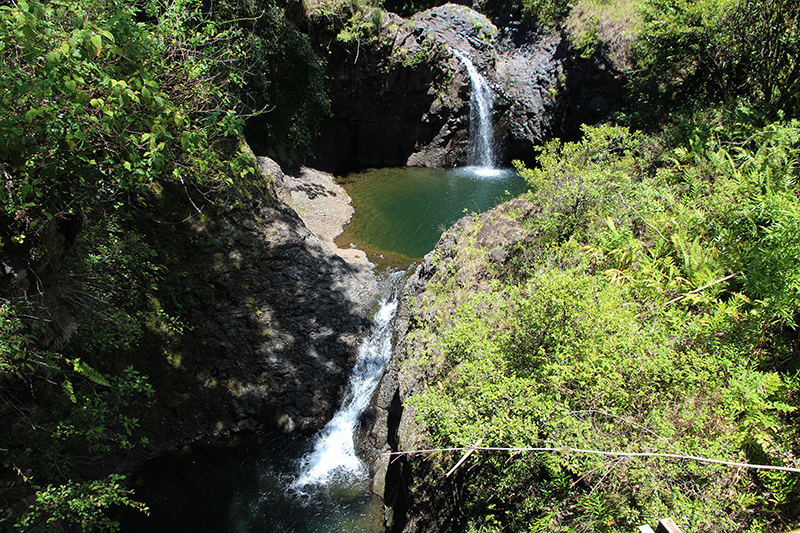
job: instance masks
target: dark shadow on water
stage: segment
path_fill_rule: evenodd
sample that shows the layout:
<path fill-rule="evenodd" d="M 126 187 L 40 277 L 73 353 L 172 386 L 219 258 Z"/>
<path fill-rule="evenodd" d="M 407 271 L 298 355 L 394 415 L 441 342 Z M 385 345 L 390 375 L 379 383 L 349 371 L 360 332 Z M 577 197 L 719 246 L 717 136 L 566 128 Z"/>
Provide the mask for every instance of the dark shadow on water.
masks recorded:
<path fill-rule="evenodd" d="M 191 533 L 202 532 L 225 533 L 366 532 L 382 531 L 382 504 L 362 486 L 307 487 L 303 493 L 288 488 L 291 483 L 296 461 L 308 447 L 304 439 L 270 433 L 233 447 L 201 445 L 188 447 L 152 462 L 134 476 L 134 486 L 138 497 L 150 507 L 150 516 L 131 512 L 126 514 L 121 533 Z"/>

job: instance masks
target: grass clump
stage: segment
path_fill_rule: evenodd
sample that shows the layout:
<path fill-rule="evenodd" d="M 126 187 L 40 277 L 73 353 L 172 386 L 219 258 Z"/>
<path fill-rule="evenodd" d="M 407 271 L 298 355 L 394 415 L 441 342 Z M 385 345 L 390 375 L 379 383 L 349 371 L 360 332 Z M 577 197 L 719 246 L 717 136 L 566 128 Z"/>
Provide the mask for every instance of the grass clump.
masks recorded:
<path fill-rule="evenodd" d="M 638 0 L 627 0 L 620 2 L 611 2 L 604 0 L 582 0 L 574 5 L 565 19 L 563 25 L 571 42 L 582 57 L 588 59 L 598 54 L 603 54 L 621 71 L 629 72 L 634 68 L 633 45 L 641 19 L 641 15 L 638 8 Z"/>

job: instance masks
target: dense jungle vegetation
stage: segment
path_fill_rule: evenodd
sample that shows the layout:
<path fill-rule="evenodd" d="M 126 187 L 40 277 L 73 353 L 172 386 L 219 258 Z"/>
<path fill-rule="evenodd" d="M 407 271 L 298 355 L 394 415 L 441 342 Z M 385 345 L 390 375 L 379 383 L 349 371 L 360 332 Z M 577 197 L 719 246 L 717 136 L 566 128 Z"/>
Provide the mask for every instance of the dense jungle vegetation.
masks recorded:
<path fill-rule="evenodd" d="M 477 291 L 459 286 L 455 277 L 438 279 L 439 299 L 418 303 L 421 312 L 440 313 L 440 323 L 420 324 L 416 335 L 441 343 L 438 384 L 412 403 L 430 427 L 430 444 L 439 445 L 553 446 L 641 452 L 674 452 L 742 462 L 798 467 L 798 304 L 800 300 L 800 206 L 798 200 L 800 9 L 794 0 L 644 0 L 633 2 L 523 0 L 523 7 L 546 23 L 568 28 L 586 57 L 623 51 L 631 78 L 631 111 L 608 125 L 587 129 L 583 142 L 544 146 L 536 168 L 519 168 L 536 189 L 528 199 L 542 210 L 523 221 L 537 238 L 518 248 L 510 268 L 496 271 L 490 287 Z M 118 504 L 141 508 L 120 475 L 97 475 L 93 462 L 138 448 L 136 411 L 154 396 L 144 369 L 135 369 L 138 343 L 156 332 L 182 335 L 180 308 L 170 287 L 180 285 L 133 222 L 136 213 L 169 213 L 162 191 L 183 191 L 189 214 L 197 201 L 226 205 L 271 194 L 240 141 L 248 121 L 257 118 L 271 154 L 282 162 L 299 162 L 308 151 L 317 122 L 329 111 L 321 61 L 310 40 L 287 16 L 295 2 L 255 1 L 8 0 L 0 3 L 0 237 L 6 274 L 18 276 L 0 304 L 0 507 L 4 531 L 62 524 L 81 530 L 114 530 L 117 526 L 106 510 Z M 631 531 L 634 525 L 670 515 L 689 531 L 781 531 L 797 524 L 800 505 L 798 474 L 649 458 L 611 458 L 570 453 L 508 455 L 480 453 L 466 464 L 460 520 L 473 531 Z M 69 236 L 74 251 L 62 266 L 70 283 L 59 296 L 81 310 L 81 327 L 66 341 L 56 334 L 44 286 L 58 234 Z M 377 2 L 307 2 L 331 27 L 319 34 L 346 43 L 373 29 Z M 514 3 L 485 1 L 481 8 L 493 15 Z M 621 43 L 609 38 L 621 20 L 628 30 Z M 408 13 L 432 2 L 395 2 Z"/>
<path fill-rule="evenodd" d="M 434 257 L 438 272 L 428 286 L 433 295 L 417 300 L 410 345 L 421 357 L 404 363 L 436 368 L 424 393 L 409 399 L 428 436 L 411 446 L 464 449 L 416 459 L 435 487 L 416 487 L 432 498 L 439 493 L 455 507 L 464 531 L 635 531 L 637 526 L 671 516 L 684 531 L 789 531 L 800 521 L 800 473 L 663 458 L 662 453 L 797 469 L 800 350 L 800 128 L 797 85 L 800 74 L 800 5 L 790 1 L 642 0 L 628 54 L 637 70 L 629 90 L 636 104 L 613 124 L 587 128 L 580 143 L 551 142 L 542 148 L 536 167 L 519 169 L 535 190 L 524 200 L 535 209 L 508 209 L 530 235 L 515 247 L 505 265 L 496 266 L 474 244 L 483 226 L 494 221 L 476 215 L 462 236 L 456 252 Z M 602 24 L 614 24 L 612 3 L 582 4 L 584 33 L 595 12 L 591 53 L 603 53 Z M 476 442 L 482 447 L 551 449 L 548 453 L 479 451 L 466 460 L 454 489 L 442 475 Z"/>
<path fill-rule="evenodd" d="M 316 124 L 329 110 L 322 82 L 323 62 L 312 52 L 310 42 L 273 2 L 130 2 L 123 0 L 23 0 L 0 4 L 0 173 L 0 236 L 5 272 L 14 282 L 3 289 L 0 321 L 0 422 L 2 530 L 19 530 L 61 523 L 83 530 L 106 530 L 118 527 L 105 510 L 119 504 L 142 508 L 130 495 L 120 475 L 103 476 L 118 458 L 146 444 L 136 434 L 140 414 L 155 395 L 142 362 L 143 348 L 180 340 L 184 326 L 179 313 L 190 296 L 175 290 L 187 282 L 164 264 L 178 248 L 160 249 L 142 233 L 147 224 L 168 226 L 199 218 L 203 205 L 235 205 L 250 201 L 270 202 L 274 192 L 241 142 L 246 120 L 260 115 L 263 140 L 284 163 L 306 155 Z M 60 311 L 73 308 L 74 322 Z"/>

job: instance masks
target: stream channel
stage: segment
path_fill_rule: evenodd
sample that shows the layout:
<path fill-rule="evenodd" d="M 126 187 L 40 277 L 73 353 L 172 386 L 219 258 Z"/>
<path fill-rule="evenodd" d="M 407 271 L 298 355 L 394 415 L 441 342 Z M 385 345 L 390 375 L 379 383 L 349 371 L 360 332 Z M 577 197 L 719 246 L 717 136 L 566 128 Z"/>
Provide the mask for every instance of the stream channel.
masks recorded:
<path fill-rule="evenodd" d="M 382 500 L 370 492 L 369 470 L 357 455 L 354 439 L 361 415 L 370 401 L 392 352 L 392 324 L 400 291 L 411 267 L 435 246 L 443 231 L 466 213 L 482 212 L 527 190 L 526 182 L 513 171 L 495 169 L 490 114 L 493 97 L 489 86 L 465 55 L 453 50 L 467 69 L 471 82 L 469 167 L 447 170 L 404 168 L 373 170 L 339 179 L 352 200 L 355 214 L 335 244 L 363 249 L 375 266 L 380 291 L 371 326 L 360 345 L 343 403 L 332 419 L 320 432 L 308 439 L 292 438 L 274 433 L 257 434 L 251 440 L 226 447 L 189 446 L 185 451 L 149 463 L 133 480 L 138 497 L 150 507 L 150 516 L 137 514 L 123 521 L 123 533 L 182 533 L 211 532 L 226 533 L 353 532 L 376 533 L 384 531 Z"/>
<path fill-rule="evenodd" d="M 382 294 L 375 308 L 371 330 L 362 342 L 344 403 L 331 422 L 313 438 L 291 437 L 269 432 L 221 446 L 194 445 L 149 463 L 133 478 L 136 497 L 150 506 L 150 515 L 130 514 L 123 520 L 122 533 L 211 532 L 225 533 L 288 532 L 384 532 L 382 500 L 370 493 L 369 471 L 354 452 L 353 434 L 360 414 L 369 402 L 391 353 L 391 325 L 398 294 L 413 264 L 434 247 L 444 229 L 468 212 L 482 212 L 527 189 L 524 180 L 511 171 L 468 168 L 445 170 L 403 168 L 374 170 L 348 176 L 339 180 L 352 198 L 356 214 L 336 243 L 341 247 L 351 246 L 363 249 L 375 266 Z"/>
<path fill-rule="evenodd" d="M 512 170 L 497 169 L 490 115 L 495 96 L 487 82 L 464 53 L 453 50 L 467 71 L 471 82 L 468 167 L 453 169 L 396 168 L 372 170 L 338 179 L 351 198 L 355 214 L 336 241 L 337 246 L 361 248 L 373 264 L 380 289 L 370 329 L 361 342 L 343 402 L 331 421 L 312 438 L 293 438 L 272 432 L 261 433 L 243 442 L 233 441 L 227 446 L 192 446 L 151 462 L 133 477 L 136 496 L 150 508 L 150 515 L 128 514 L 122 524 L 122 533 L 193 533 L 202 532 L 227 533 L 352 532 L 377 533 L 385 530 L 382 500 L 370 492 L 370 471 L 357 455 L 354 441 L 361 415 L 370 402 L 392 352 L 392 324 L 400 291 L 412 267 L 433 249 L 444 230 L 467 213 L 480 213 L 526 191 L 527 183 Z"/>
<path fill-rule="evenodd" d="M 485 211 L 527 189 L 524 180 L 511 171 L 466 168 L 447 170 L 399 168 L 375 170 L 351 175 L 339 180 L 351 197 L 356 214 L 337 241 L 339 247 L 353 246 L 364 250 L 375 267 L 382 296 L 376 304 L 371 330 L 362 342 L 343 406 L 324 429 L 311 438 L 289 437 L 269 431 L 240 441 L 211 445 L 195 444 L 149 463 L 133 477 L 136 496 L 150 507 L 150 516 L 129 512 L 121 524 L 123 533 L 157 533 L 356 532 L 375 533 L 384 531 L 382 501 L 371 493 L 368 468 L 356 456 L 352 437 L 360 414 L 370 400 L 391 354 L 391 325 L 398 294 L 412 266 L 435 246 L 443 230 L 467 213 Z"/>

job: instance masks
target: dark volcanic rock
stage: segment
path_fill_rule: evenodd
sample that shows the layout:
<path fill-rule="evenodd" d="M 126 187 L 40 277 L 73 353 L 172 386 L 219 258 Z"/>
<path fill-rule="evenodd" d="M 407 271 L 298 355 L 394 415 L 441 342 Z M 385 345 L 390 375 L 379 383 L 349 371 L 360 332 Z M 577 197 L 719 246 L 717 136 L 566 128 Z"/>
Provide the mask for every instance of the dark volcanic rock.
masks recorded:
<path fill-rule="evenodd" d="M 288 434 L 309 434 L 321 428 L 332 417 L 354 363 L 358 345 L 369 324 L 368 316 L 376 296 L 373 274 L 364 267 L 346 262 L 309 230 L 295 211 L 271 197 L 238 199 L 233 192 L 226 202 L 206 203 L 200 193 L 167 183 L 147 207 L 134 210 L 126 221 L 126 228 L 147 242 L 166 277 L 147 295 L 164 313 L 164 324 L 149 324 L 134 349 L 121 351 L 111 363 L 122 369 L 130 365 L 147 377 L 156 392 L 151 404 L 139 399 L 127 414 L 141 421 L 132 438 L 147 437 L 149 444 L 115 456 L 109 454 L 85 468 L 84 475 L 99 475 L 106 471 L 130 470 L 147 458 L 197 440 L 272 427 Z M 43 231 L 36 243 L 43 253 L 2 251 L 2 294 L 37 300 L 41 312 L 46 314 L 48 326 L 41 345 L 62 341 L 87 324 L 87 310 L 75 304 L 75 286 L 65 265 L 75 251 L 68 248 L 71 233 L 60 231 L 53 225 L 52 234 Z M 260 166 L 268 181 L 280 184 L 283 177 L 279 166 L 261 159 Z M 2 412 L 10 426 L 17 415 Z"/>
<path fill-rule="evenodd" d="M 197 309 L 193 323 L 203 325 L 197 329 L 190 356 L 183 360 L 185 371 L 196 378 L 195 386 L 205 394 L 218 389 L 229 404 L 230 420 L 252 419 L 274 425 L 289 433 L 308 433 L 318 429 L 329 419 L 339 402 L 338 395 L 352 367 L 358 342 L 367 325 L 366 316 L 373 294 L 364 294 L 363 277 L 306 229 L 296 213 L 284 206 L 262 207 L 252 209 L 229 209 L 201 231 L 213 233 L 217 246 L 206 254 L 205 264 L 207 309 Z"/>
<path fill-rule="evenodd" d="M 429 47 L 424 47 L 420 29 L 395 15 L 385 14 L 383 20 L 380 41 L 372 46 L 358 47 L 354 50 L 333 45 L 328 58 L 332 116 L 323 122 L 313 153 L 314 158 L 310 166 L 332 172 L 339 173 L 358 168 L 404 165 L 408 156 L 421 143 L 426 143 L 438 129 L 437 120 L 421 119 L 433 106 L 437 94 L 430 88 L 443 84 L 445 73 L 436 61 L 427 62 L 428 55 L 438 53 Z"/>
<path fill-rule="evenodd" d="M 580 124 L 598 122 L 620 107 L 622 81 L 618 73 L 597 58 L 586 60 L 576 56 L 560 33 L 545 31 L 519 13 L 506 13 L 500 28 L 482 14 L 462 5 L 446 4 L 404 19 L 390 13 L 384 14 L 380 36 L 372 45 L 332 45 L 328 56 L 333 115 L 323 122 L 311 165 L 337 174 L 366 167 L 401 166 L 452 167 L 466 164 L 468 139 L 470 80 L 463 65 L 451 52 L 456 49 L 468 57 L 489 83 L 495 95 L 493 112 L 494 135 L 502 166 L 514 159 L 533 160 L 535 147 L 554 137 L 576 138 L 580 133 Z"/>

